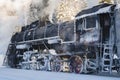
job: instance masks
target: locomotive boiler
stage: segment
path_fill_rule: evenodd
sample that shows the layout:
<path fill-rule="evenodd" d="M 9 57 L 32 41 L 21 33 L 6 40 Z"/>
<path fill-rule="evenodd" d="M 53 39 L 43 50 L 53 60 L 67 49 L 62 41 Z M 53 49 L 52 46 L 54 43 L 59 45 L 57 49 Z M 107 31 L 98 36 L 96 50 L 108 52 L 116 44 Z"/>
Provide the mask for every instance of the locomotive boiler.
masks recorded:
<path fill-rule="evenodd" d="M 6 52 L 6 57 L 5 61 L 7 65 L 14 68 L 35 69 L 40 70 L 61 71 L 66 71 L 79 73 L 84 72 L 82 73 L 95 72 L 107 72 L 111 73 L 115 69 L 119 74 L 120 70 L 120 49 L 119 45 L 120 41 L 119 34 L 120 12 L 120 7 L 119 5 L 107 4 L 100 4 L 102 5 L 95 6 L 92 8 L 87 9 L 80 12 L 76 15 L 74 20 L 68 21 L 61 23 L 54 24 L 47 22 L 46 21 L 46 25 L 42 26 L 41 25 L 38 20 L 24 27 L 22 27 L 21 32 L 18 32 L 13 35 L 11 39 L 11 43 L 9 44 L 7 54 Z"/>

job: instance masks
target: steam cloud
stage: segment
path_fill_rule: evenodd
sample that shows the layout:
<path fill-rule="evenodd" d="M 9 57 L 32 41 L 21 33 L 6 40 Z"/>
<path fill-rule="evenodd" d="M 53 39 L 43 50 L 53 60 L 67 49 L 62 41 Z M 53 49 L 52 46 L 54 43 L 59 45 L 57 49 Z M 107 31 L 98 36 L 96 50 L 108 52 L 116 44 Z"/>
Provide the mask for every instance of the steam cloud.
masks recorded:
<path fill-rule="evenodd" d="M 15 26 L 18 26 L 19 20 L 18 19 L 19 17 L 18 16 L 17 9 L 14 8 L 17 7 L 14 3 L 11 3 L 13 2 L 9 0 L 3 1 L 5 0 L 1 0 L 0 3 L 0 11 L 1 9 L 0 14 L 0 44 L 1 42 L 0 49 L 0 54 L 5 54 L 6 50 L 6 48 L 8 45 L 13 32 L 14 32 L 15 28 Z"/>
<path fill-rule="evenodd" d="M 0 44 L 1 42 L 0 49 L 0 54 L 5 54 L 7 49 L 6 47 L 7 47 L 10 42 L 11 37 L 13 33 L 14 32 L 15 32 L 16 27 L 19 27 L 24 25 L 29 24 L 34 21 L 47 16 L 52 22 L 52 15 L 54 11 L 56 4 L 59 1 L 57 0 L 0 0 L 0 11 L 1 9 L 0 14 Z"/>
<path fill-rule="evenodd" d="M 31 22 L 39 19 L 43 19 L 47 18 L 48 19 L 52 22 L 52 18 L 53 14 L 54 13 L 56 8 L 59 3 L 60 0 L 32 0 L 31 4 L 32 3 L 30 6 L 30 10 L 29 14 L 28 18 L 29 16 L 29 21 L 27 22 Z"/>
<path fill-rule="evenodd" d="M 58 2 L 62 0 L 0 0 L 0 54 L 5 54 L 7 50 L 8 45 L 10 42 L 10 40 L 13 34 L 14 31 L 15 33 L 16 28 L 18 28 L 24 25 L 30 24 L 32 22 L 39 19 L 47 18 L 52 22 L 53 13 L 54 13 L 56 6 L 60 3 Z"/>
<path fill-rule="evenodd" d="M 57 0 L 0 0 L 0 65 L 2 65 L 3 59 L 5 58 L 3 58 L 6 53 L 8 45 L 10 42 L 11 37 L 12 37 L 14 31 L 15 33 L 16 29 L 17 28 L 18 28 L 24 25 L 30 24 L 32 22 L 39 19 L 44 17 L 48 17 L 51 22 L 52 20 L 52 15 L 54 11 L 55 7 L 58 4 L 55 4 L 59 1 Z"/>

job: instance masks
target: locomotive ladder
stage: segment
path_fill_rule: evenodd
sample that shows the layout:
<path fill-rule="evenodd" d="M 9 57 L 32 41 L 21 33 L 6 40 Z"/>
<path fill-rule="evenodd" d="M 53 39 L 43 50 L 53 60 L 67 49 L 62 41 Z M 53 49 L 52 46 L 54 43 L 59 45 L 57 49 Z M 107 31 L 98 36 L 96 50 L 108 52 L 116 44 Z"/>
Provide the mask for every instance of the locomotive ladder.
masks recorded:
<path fill-rule="evenodd" d="M 112 73 L 112 69 L 113 57 L 113 46 L 108 44 L 105 44 L 104 46 L 103 53 L 102 66 L 102 72 L 109 72 L 111 74 Z"/>

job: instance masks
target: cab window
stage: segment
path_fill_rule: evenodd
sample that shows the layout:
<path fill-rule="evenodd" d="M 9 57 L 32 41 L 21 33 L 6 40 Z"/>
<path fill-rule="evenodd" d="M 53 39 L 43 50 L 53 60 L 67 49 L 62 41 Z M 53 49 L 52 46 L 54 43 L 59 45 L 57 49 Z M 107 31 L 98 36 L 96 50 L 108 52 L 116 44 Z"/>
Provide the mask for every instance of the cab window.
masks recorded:
<path fill-rule="evenodd" d="M 97 17 L 95 16 L 88 16 L 90 17 L 86 17 L 85 20 L 85 25 L 86 23 L 85 29 L 89 29 L 97 27 L 96 26 L 96 21 Z"/>
<path fill-rule="evenodd" d="M 80 19 L 76 20 L 76 27 L 77 31 L 79 31 L 83 29 L 84 23 L 83 19 Z"/>

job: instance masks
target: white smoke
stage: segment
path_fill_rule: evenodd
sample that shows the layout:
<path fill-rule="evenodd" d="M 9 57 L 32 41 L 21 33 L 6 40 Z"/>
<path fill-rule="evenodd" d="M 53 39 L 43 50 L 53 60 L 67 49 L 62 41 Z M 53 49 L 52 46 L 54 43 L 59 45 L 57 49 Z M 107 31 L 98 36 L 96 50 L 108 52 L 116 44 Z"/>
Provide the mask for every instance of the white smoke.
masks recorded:
<path fill-rule="evenodd" d="M 10 42 L 10 40 L 13 34 L 13 32 L 15 32 L 16 27 L 18 27 L 29 24 L 34 21 L 40 19 L 38 18 L 45 17 L 46 15 L 50 18 L 49 19 L 53 20 L 51 19 L 52 17 L 52 15 L 54 11 L 56 5 L 56 1 L 58 0 L 0 0 L 0 54 L 5 54 L 7 50 L 8 45 Z M 33 9 L 31 11 L 31 7 L 32 5 Z M 30 14 L 33 13 L 35 14 Z"/>
<path fill-rule="evenodd" d="M 28 18 L 29 17 L 28 19 L 30 20 L 27 22 L 32 22 L 36 20 L 46 18 L 50 20 L 52 23 L 52 17 L 54 12 L 56 8 L 59 3 L 60 0 L 32 0 L 31 4 L 32 3 L 30 6 L 30 10 Z"/>
<path fill-rule="evenodd" d="M 15 3 L 11 3 L 13 2 L 9 0 L 3 1 L 5 0 L 1 0 L 0 3 L 0 11 L 1 9 L 0 14 L 0 44 L 1 42 L 0 47 L 0 54 L 5 54 L 6 50 L 7 45 L 8 46 L 10 39 L 12 35 L 15 30 L 15 27 L 18 26 L 19 21 L 18 17 L 19 18 L 17 13 L 17 9 L 14 9 L 17 7 L 13 4 Z"/>
<path fill-rule="evenodd" d="M 6 51 L 6 46 L 10 43 L 10 39 L 12 35 L 15 30 L 15 27 L 19 27 L 24 25 L 27 24 L 28 24 L 36 20 L 37 20 L 42 17 L 48 16 L 49 19 L 52 20 L 51 17 L 52 19 L 52 15 L 54 11 L 57 1 L 58 0 L 0 0 L 0 11 L 1 9 L 0 14 L 0 43 L 1 41 L 0 49 L 0 53 L 5 53 Z"/>
<path fill-rule="evenodd" d="M 23 12 L 22 8 L 24 7 L 22 2 L 19 2 L 24 0 L 18 0 L 13 2 L 13 0 L 0 0 L 0 61 L 1 59 L 0 64 L 1 66 L 2 64 L 3 59 L 4 59 L 2 55 L 6 53 L 8 45 L 10 42 L 11 37 L 14 31 L 15 31 L 15 27 L 23 25 L 24 17 L 22 13 L 23 13 L 22 10 Z"/>

